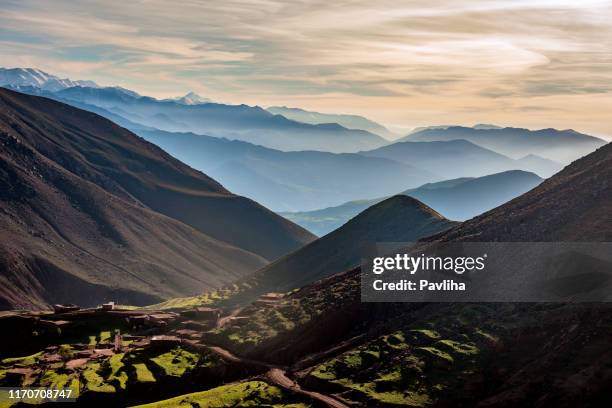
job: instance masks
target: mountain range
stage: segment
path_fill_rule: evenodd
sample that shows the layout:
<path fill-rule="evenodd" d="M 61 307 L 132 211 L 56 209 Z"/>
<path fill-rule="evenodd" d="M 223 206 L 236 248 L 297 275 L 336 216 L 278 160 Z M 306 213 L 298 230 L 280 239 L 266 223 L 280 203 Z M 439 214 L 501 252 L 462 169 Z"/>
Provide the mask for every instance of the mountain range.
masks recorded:
<path fill-rule="evenodd" d="M 266 110 L 256 106 L 219 104 L 191 93 L 176 99 L 157 100 L 120 87 L 100 87 L 92 81 L 76 81 L 64 80 L 31 67 L 0 70 L 0 85 L 24 92 L 48 97 L 86 109 L 90 107 L 101 110 L 96 112 L 114 121 L 128 121 L 136 127 L 151 128 L 174 132 L 188 132 L 245 141 L 284 151 L 313 150 L 341 153 L 376 149 L 389 143 L 384 137 L 395 139 L 394 135 L 383 126 L 366 118 L 355 115 L 324 114 L 297 108 L 271 107 Z M 571 130 L 544 129 L 535 131 L 480 124 L 471 128 L 459 126 L 437 126 L 418 129 L 399 141 L 435 141 L 463 139 L 515 159 L 520 159 L 532 155 L 566 164 L 604 144 L 603 140 Z M 554 163 L 542 163 L 538 158 L 540 169 L 526 169 L 547 177 L 546 171 L 557 170 Z M 533 164 L 533 157 L 528 161 Z"/>
<path fill-rule="evenodd" d="M 484 176 L 490 172 L 523 169 L 547 176 L 563 166 L 535 157 L 526 160 L 514 160 L 466 141 L 428 142 L 415 143 L 409 142 L 395 143 L 382 148 L 357 154 L 338 154 L 308 151 L 298 152 L 284 152 L 247 143 L 188 133 L 176 133 L 142 129 L 134 129 L 137 133 L 193 167 L 205 172 L 221 182 L 231 190 L 251 198 L 276 211 L 290 212 L 315 210 L 357 199 L 372 199 L 390 195 L 427 183 L 460 176 Z"/>
<path fill-rule="evenodd" d="M 348 129 L 336 123 L 310 124 L 291 120 L 281 115 L 274 114 L 258 106 L 232 105 L 213 103 L 204 103 L 200 96 L 191 93 L 177 99 L 163 100 L 142 96 L 135 92 L 118 87 L 99 87 L 93 82 L 71 82 L 65 80 L 60 87 L 55 79 L 48 84 L 38 77 L 58 79 L 39 70 L 18 68 L 7 71 L 0 85 L 23 92 L 51 98 L 70 104 L 95 106 L 141 126 L 176 132 L 190 132 L 247 141 L 257 144 L 285 151 L 314 150 L 337 152 L 350 152 L 377 147 L 387 143 L 386 139 L 364 130 Z"/>
<path fill-rule="evenodd" d="M 141 304 L 173 296 L 197 293 L 225 284 L 311 241 L 315 236 L 248 199 L 232 194 L 214 180 L 176 160 L 154 145 L 101 117 L 48 99 L 25 95 L 7 90 L 0 90 L 0 134 L 2 141 L 0 181 L 2 194 L 0 221 L 3 226 L 0 303 L 2 307 L 41 307 L 52 302 L 71 302 L 90 304 L 110 299 Z"/>
<path fill-rule="evenodd" d="M 452 126 L 440 128 L 426 128 L 420 131 L 410 134 L 398 141 L 428 142 L 433 141 L 447 141 L 461 139 L 469 141 L 475 144 L 495 151 L 513 158 L 519 159 L 529 155 L 536 155 L 547 159 L 566 164 L 583 156 L 604 145 L 606 142 L 600 139 L 571 130 L 544 129 L 538 130 L 532 130 L 508 127 L 504 128 L 492 127 L 473 127 Z"/>
<path fill-rule="evenodd" d="M 504 172 L 476 178 L 462 178 L 433 183 L 428 183 L 414 189 L 410 189 L 400 193 L 418 199 L 449 219 L 457 221 L 464 221 L 500 205 L 526 192 L 540 184 L 544 180 L 535 174 L 518 170 Z M 352 218 L 369 207 L 383 200 L 384 198 L 351 201 L 341 205 L 308 212 L 297 212 L 293 213 L 281 212 L 280 214 L 317 235 L 322 236 L 338 228 Z"/>
<path fill-rule="evenodd" d="M 289 119 L 304 123 L 315 124 L 336 123 L 349 129 L 357 129 L 364 130 L 388 139 L 393 139 L 398 136 L 382 125 L 364 117 L 358 115 L 336 114 L 332 114 L 310 111 L 298 108 L 292 108 L 284 106 L 273 106 L 265 109 L 274 114 L 279 114 Z"/>
<path fill-rule="evenodd" d="M 209 174 L 231 190 L 251 198 L 276 211 L 315 209 L 327 205 L 334 205 L 359 197 L 378 197 L 395 193 L 411 186 L 418 186 L 424 181 L 438 180 L 439 176 L 407 164 L 388 159 L 348 153 L 340 154 L 313 151 L 285 152 L 243 142 L 187 133 L 174 133 L 139 129 L 138 134 L 190 165 Z"/>
<path fill-rule="evenodd" d="M 97 309 L 55 314 L 12 310 L 0 314 L 3 333 L 0 360 L 0 383 L 4 386 L 78 387 L 80 406 L 149 404 L 153 407 L 187 405 L 327 406 L 497 407 L 520 406 L 554 407 L 605 406 L 610 402 L 612 375 L 612 307 L 607 303 L 579 303 L 582 294 L 599 291 L 609 295 L 612 284 L 610 263 L 598 259 L 587 269 L 579 252 L 569 252 L 554 276 L 540 276 L 544 290 L 556 290 L 551 284 L 562 281 L 562 302 L 405 302 L 368 303 L 362 300 L 361 261 L 372 243 L 417 241 L 423 254 L 442 243 L 547 243 L 609 244 L 612 239 L 612 143 L 604 144 L 572 131 L 534 132 L 519 137 L 512 131 L 484 125 L 464 131 L 467 138 L 401 142 L 354 153 L 284 152 L 244 142 L 194 134 L 161 131 L 133 119 L 141 104 L 169 104 L 172 109 L 147 116 L 148 120 L 180 125 L 180 111 L 202 112 L 210 105 L 246 124 L 254 108 L 152 100 L 119 88 L 67 87 L 52 92 L 37 85 L 18 85 L 20 90 L 49 98 L 0 89 L 0 309 L 47 309 L 56 302 L 93 306 L 107 300 L 147 307 L 108 311 Z M 292 207 L 308 198 L 308 188 L 321 188 L 311 193 L 366 198 L 384 181 L 391 180 L 403 194 L 327 209 L 327 214 L 338 218 L 362 204 L 367 207 L 335 230 L 319 238 L 250 199 L 236 195 L 214 178 L 224 174 L 243 190 L 251 184 L 287 205 L 290 193 L 300 192 Z M 516 170 L 528 165 L 551 169 L 586 153 L 544 181 L 534 173 Z M 510 268 L 501 274 L 510 290 L 524 283 L 524 271 Z M 112 92 L 119 102 L 110 106 L 95 99 Z M 519 252 L 507 251 L 503 258 L 529 263 Z M 406 190 L 417 178 L 434 180 L 417 188 Z M 429 135 L 451 132 L 454 128 L 422 130 Z M 498 132 L 481 137 L 467 140 L 472 132 Z M 469 220 L 458 222 L 447 219 L 452 212 Z M 73 106 L 57 101 L 74 94 Z M 212 168 L 206 174 L 187 165 Z M 139 132 L 139 136 L 100 115 Z M 184 164 L 170 154 L 187 158 Z"/>
<path fill-rule="evenodd" d="M 170 99 L 165 99 L 168 101 L 174 101 L 182 104 L 189 105 L 196 105 L 200 104 L 211 103 L 212 101 L 199 95 L 194 92 L 189 92 L 181 97 Z"/>
<path fill-rule="evenodd" d="M 0 87 L 8 86 L 17 88 L 22 87 L 32 87 L 51 92 L 59 91 L 59 90 L 77 86 L 85 87 L 98 88 L 98 85 L 92 81 L 73 81 L 69 79 L 63 79 L 34 68 L 15 68 L 9 69 L 0 67 Z"/>
<path fill-rule="evenodd" d="M 426 169 L 436 174 L 442 179 L 447 179 L 461 177 L 477 177 L 498 172 L 519 169 L 534 172 L 543 177 L 548 177 L 562 168 L 561 164 L 532 155 L 528 158 L 514 160 L 497 152 L 462 139 L 453 140 L 418 142 L 398 142 L 372 150 L 359 153 L 369 157 L 379 157 L 406 163 L 416 167 Z"/>

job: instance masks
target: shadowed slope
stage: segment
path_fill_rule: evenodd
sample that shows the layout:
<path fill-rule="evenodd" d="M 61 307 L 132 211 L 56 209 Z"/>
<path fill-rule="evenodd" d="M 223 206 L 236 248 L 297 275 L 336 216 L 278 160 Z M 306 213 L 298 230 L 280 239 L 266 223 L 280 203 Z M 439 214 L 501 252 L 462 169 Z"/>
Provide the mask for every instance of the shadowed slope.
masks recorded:
<path fill-rule="evenodd" d="M 357 266 L 370 245 L 385 242 L 410 242 L 449 228 L 455 224 L 414 198 L 403 196 L 393 196 L 365 210 L 340 228 L 275 262 L 257 272 L 252 279 L 256 280 L 259 292 L 272 291 L 287 291 L 331 275 L 337 272 Z"/>
<path fill-rule="evenodd" d="M 263 258 L 209 237 L 178 221 L 155 212 L 137 203 L 109 193 L 93 183 L 86 181 L 39 153 L 14 132 L 4 127 L 5 120 L 11 121 L 2 108 L 0 138 L 0 229 L 2 233 L 0 248 L 0 308 L 41 308 L 48 304 L 66 302 L 91 305 L 110 300 L 133 304 L 144 304 L 169 297 L 195 293 L 220 286 L 266 263 Z"/>
<path fill-rule="evenodd" d="M 241 244 L 272 258 L 300 245 L 313 236 L 250 200 L 231 194 L 215 181 L 174 159 L 155 146 L 98 116 L 46 99 L 0 90 L 0 221 L 3 236 L 0 247 L 0 307 L 42 307 L 53 302 L 74 302 L 88 305 L 107 300 L 144 304 L 175 296 L 190 295 L 221 286 L 264 265 L 267 261 L 261 256 L 237 246 Z"/>
<path fill-rule="evenodd" d="M 606 242 L 612 240 L 612 144 L 609 143 L 590 154 L 574 162 L 557 174 L 543 182 L 537 187 L 507 203 L 458 226 L 438 238 L 445 240 L 500 241 L 583 241 Z"/>
<path fill-rule="evenodd" d="M 29 96 L 5 90 L 0 90 L 3 109 L 11 114 L 2 122 L 26 143 L 35 146 L 36 150 L 66 169 L 84 179 L 95 183 L 111 193 L 137 204 L 145 206 L 190 225 L 208 235 L 272 260 L 311 241 L 315 237 L 303 229 L 289 222 L 251 200 L 230 193 L 214 180 L 175 159 L 160 149 L 128 131 L 101 117 L 48 99 Z"/>

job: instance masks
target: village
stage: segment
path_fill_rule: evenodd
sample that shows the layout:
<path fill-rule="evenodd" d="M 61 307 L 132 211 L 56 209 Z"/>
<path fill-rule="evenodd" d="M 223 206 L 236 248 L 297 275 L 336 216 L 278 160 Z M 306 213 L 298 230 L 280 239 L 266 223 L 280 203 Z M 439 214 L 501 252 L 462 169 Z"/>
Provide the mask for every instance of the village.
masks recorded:
<path fill-rule="evenodd" d="M 0 385 L 6 387 L 29 387 L 72 388 L 77 395 L 126 394 L 129 388 L 142 395 L 148 383 L 172 383 L 178 379 L 192 381 L 201 381 L 213 372 L 218 378 L 230 380 L 246 374 L 260 372 L 262 367 L 237 358 L 220 347 L 209 344 L 205 334 L 225 325 L 239 325 L 248 321 L 249 316 L 240 315 L 240 308 L 224 315 L 223 309 L 206 306 L 155 310 L 127 307 L 109 302 L 94 308 L 82 308 L 73 304 L 56 304 L 50 312 L 13 312 L 0 315 L 0 323 L 11 336 L 4 336 L 2 350 L 11 350 L 11 355 L 3 355 L 0 361 Z M 281 294 L 270 293 L 263 296 L 255 303 L 272 307 L 282 298 Z M 141 400 L 129 394 L 137 402 Z"/>

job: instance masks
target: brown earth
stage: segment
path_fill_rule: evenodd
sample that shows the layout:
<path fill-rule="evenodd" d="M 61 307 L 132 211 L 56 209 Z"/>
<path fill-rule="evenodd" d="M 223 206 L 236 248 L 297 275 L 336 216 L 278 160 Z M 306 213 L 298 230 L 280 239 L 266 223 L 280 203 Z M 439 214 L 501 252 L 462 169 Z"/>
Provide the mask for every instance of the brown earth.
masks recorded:
<path fill-rule="evenodd" d="M 169 297 L 191 295 L 223 285 L 266 264 L 269 260 L 298 247 L 315 237 L 252 201 L 232 194 L 212 179 L 174 159 L 160 149 L 97 115 L 46 99 L 0 89 L 0 225 L 2 237 L 0 244 L 0 308 L 41 308 L 51 303 L 66 302 L 90 305 L 107 300 L 139 304 L 151 303 Z"/>

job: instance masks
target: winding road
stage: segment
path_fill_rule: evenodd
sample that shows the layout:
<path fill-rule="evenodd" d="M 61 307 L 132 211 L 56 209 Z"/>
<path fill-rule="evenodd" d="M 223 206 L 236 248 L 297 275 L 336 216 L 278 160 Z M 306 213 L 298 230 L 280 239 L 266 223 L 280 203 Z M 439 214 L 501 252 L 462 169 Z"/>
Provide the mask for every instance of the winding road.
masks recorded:
<path fill-rule="evenodd" d="M 347 405 L 330 396 L 315 392 L 302 389 L 299 384 L 287 377 L 286 371 L 279 368 L 272 368 L 266 373 L 265 378 L 276 385 L 293 392 L 304 395 L 317 400 L 333 408 L 349 408 Z"/>
<path fill-rule="evenodd" d="M 268 370 L 264 376 L 267 380 L 276 385 L 289 391 L 299 394 L 304 395 L 321 402 L 332 408 L 350 408 L 345 404 L 330 396 L 315 392 L 302 389 L 299 384 L 287 376 L 287 368 L 261 361 L 240 357 L 221 347 L 210 345 L 203 345 L 208 349 L 227 361 L 234 363 L 238 363 L 262 367 Z"/>

